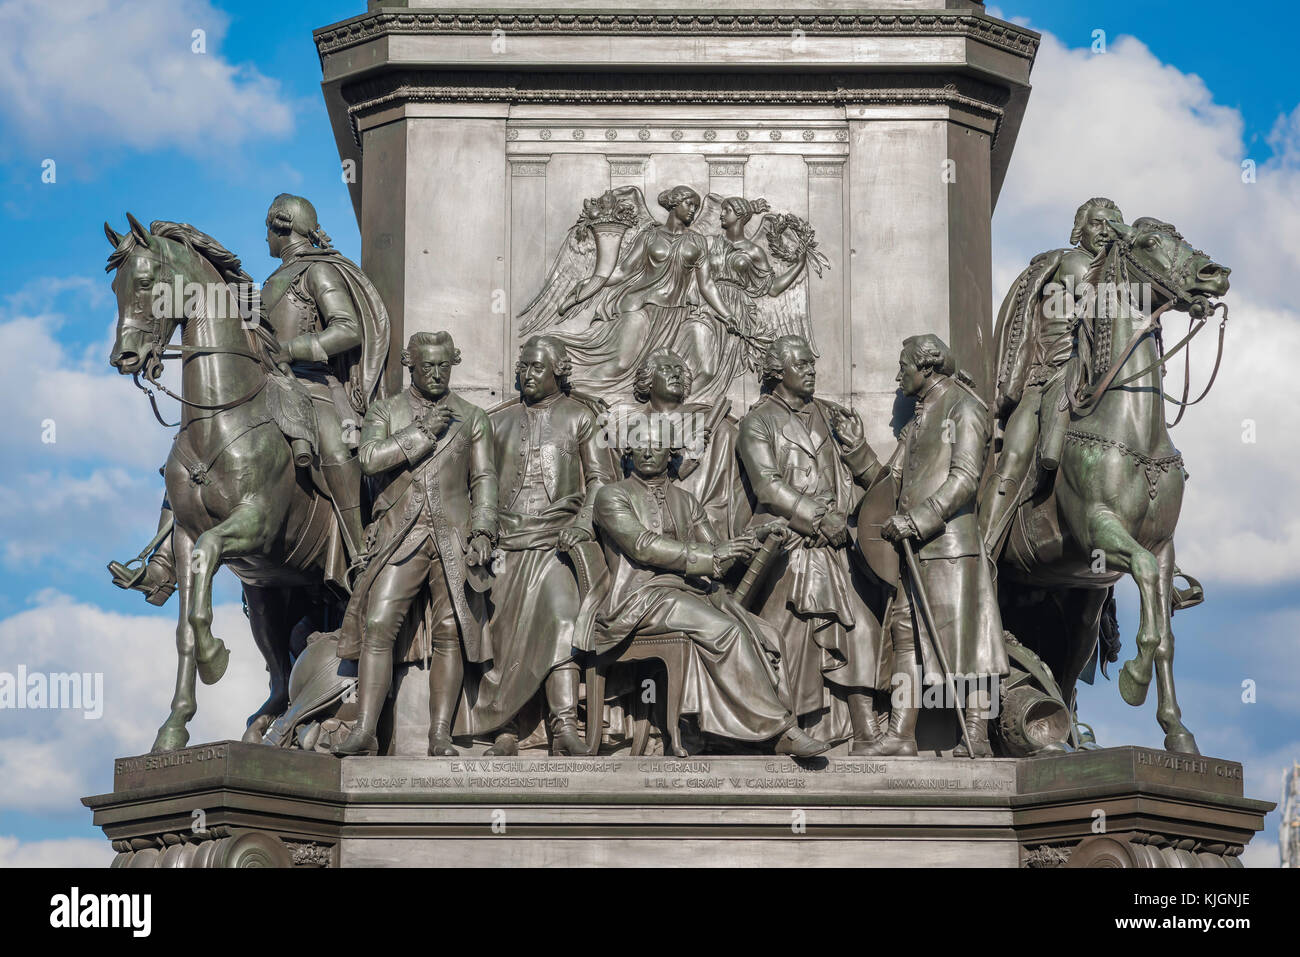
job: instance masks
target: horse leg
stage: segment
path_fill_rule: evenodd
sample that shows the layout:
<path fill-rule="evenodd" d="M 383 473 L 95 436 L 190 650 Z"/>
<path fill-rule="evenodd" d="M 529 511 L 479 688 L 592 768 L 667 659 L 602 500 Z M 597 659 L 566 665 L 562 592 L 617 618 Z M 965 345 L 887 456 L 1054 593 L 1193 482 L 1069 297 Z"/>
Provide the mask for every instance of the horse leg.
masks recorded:
<path fill-rule="evenodd" d="M 1194 737 L 1181 721 L 1181 711 L 1176 698 L 1173 673 L 1174 641 L 1171 618 L 1175 564 L 1173 542 L 1171 538 L 1155 551 L 1160 570 L 1159 578 L 1161 609 L 1159 640 L 1154 655 L 1157 696 L 1157 719 L 1165 733 L 1165 749 L 1172 752 L 1199 754 Z"/>
<path fill-rule="evenodd" d="M 194 545 L 190 564 L 193 577 L 193 597 L 188 616 L 196 641 L 196 659 L 199 677 L 205 684 L 215 683 L 224 673 L 230 656 L 227 647 L 212 634 L 212 582 L 224 556 L 247 554 L 255 550 L 263 539 L 264 513 L 257 503 L 245 501 L 232 510 L 228 518 L 199 536 Z"/>
<path fill-rule="evenodd" d="M 1140 597 L 1140 623 L 1136 638 L 1136 656 L 1121 667 L 1118 681 L 1121 697 L 1132 706 L 1139 706 L 1144 703 L 1151 680 L 1155 652 L 1160 640 L 1161 628 L 1159 620 L 1161 612 L 1160 567 L 1156 557 L 1135 540 L 1118 517 L 1109 509 L 1098 509 L 1089 523 L 1092 543 L 1103 550 L 1108 568 L 1118 568 L 1129 573 L 1137 585 Z"/>
<path fill-rule="evenodd" d="M 288 686 L 291 664 L 288 643 L 289 631 L 293 624 L 288 611 L 290 600 L 286 590 L 282 588 L 244 584 L 244 593 L 249 612 L 250 628 L 256 645 L 265 659 L 269 675 L 269 697 L 248 720 L 244 739 L 245 743 L 260 743 L 262 735 L 273 720 L 286 710 L 289 701 Z"/>
<path fill-rule="evenodd" d="M 193 601 L 193 576 L 191 562 L 193 539 L 185 529 L 178 525 L 174 528 L 172 545 L 178 582 L 179 605 L 176 641 L 178 659 L 176 683 L 168 717 L 159 729 L 151 749 L 152 753 L 170 751 L 184 747 L 189 739 L 187 724 L 197 711 L 195 680 L 196 672 L 195 637 L 189 622 L 188 611 Z"/>

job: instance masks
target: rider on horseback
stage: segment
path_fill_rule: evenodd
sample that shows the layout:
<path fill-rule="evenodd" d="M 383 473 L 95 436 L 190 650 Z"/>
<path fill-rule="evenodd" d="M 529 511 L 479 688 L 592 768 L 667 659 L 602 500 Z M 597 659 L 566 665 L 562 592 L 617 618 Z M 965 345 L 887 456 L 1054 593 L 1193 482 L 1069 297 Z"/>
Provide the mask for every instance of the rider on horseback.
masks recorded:
<path fill-rule="evenodd" d="M 365 548 L 361 510 L 361 468 L 354 450 L 359 437 L 359 424 L 372 400 L 383 396 L 383 375 L 388 346 L 388 320 L 382 301 L 358 267 L 331 247 L 329 238 L 319 226 L 314 206 L 303 198 L 283 193 L 274 198 L 266 218 L 268 250 L 283 263 L 266 281 L 261 292 L 267 319 L 294 376 L 305 384 L 317 416 L 320 471 L 336 513 L 349 555 L 354 564 Z"/>
<path fill-rule="evenodd" d="M 389 341 L 389 320 L 381 297 L 359 267 L 335 250 L 319 224 L 314 206 L 303 197 L 281 194 L 274 198 L 266 217 L 268 249 L 283 262 L 262 286 L 263 316 L 280 345 L 279 362 L 309 394 L 316 421 L 315 439 L 321 480 L 334 507 L 349 563 L 356 567 L 365 551 L 361 499 L 361 469 L 355 452 L 360 423 L 371 402 L 386 395 L 384 377 Z M 165 498 L 157 536 L 138 557 L 125 565 L 115 562 L 109 566 L 115 584 L 144 592 L 151 603 L 162 605 L 175 589 L 176 582 L 170 534 L 171 510 Z"/>
<path fill-rule="evenodd" d="M 1083 294 L 1091 262 L 1114 236 L 1110 221 L 1124 222 L 1120 211 L 1112 200 L 1096 196 L 1077 208 L 1070 240 L 1075 248 L 1050 251 L 1036 255 L 1001 305 L 997 331 L 998 365 L 995 411 L 1004 424 L 1002 443 L 992 484 L 985 488 L 980 510 L 981 531 L 990 555 L 996 557 L 1016 509 L 1033 492 L 1036 458 L 1042 469 L 1053 470 L 1058 466 L 1069 414 L 1065 393 L 1068 363 L 1074 351 L 1080 306 L 1092 300 Z"/>

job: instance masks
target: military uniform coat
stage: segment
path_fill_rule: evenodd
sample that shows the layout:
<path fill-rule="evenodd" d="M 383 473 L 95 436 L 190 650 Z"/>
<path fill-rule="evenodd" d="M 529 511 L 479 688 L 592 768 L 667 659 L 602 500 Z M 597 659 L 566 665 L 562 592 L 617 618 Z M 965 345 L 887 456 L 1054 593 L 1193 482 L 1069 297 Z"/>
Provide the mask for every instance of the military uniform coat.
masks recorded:
<path fill-rule="evenodd" d="M 527 406 L 522 401 L 491 413 L 498 484 L 499 555 L 494 562 L 490 623 L 494 649 L 492 666 L 479 678 L 466 674 L 466 708 L 461 710 L 456 730 L 480 734 L 498 729 L 517 715 L 541 687 L 551 669 L 572 658 L 574 623 L 581 602 L 573 566 L 557 552 L 558 535 L 569 526 L 592 529 L 592 511 L 597 490 L 613 478 L 608 454 L 597 445 L 597 417 L 587 405 L 561 392 Z M 522 509 L 526 502 L 534 506 L 532 512 Z"/>
<path fill-rule="evenodd" d="M 434 441 L 416 425 L 416 417 L 433 404 L 412 389 L 375 403 L 367 414 L 362 429 L 360 456 L 364 472 L 377 477 L 380 487 L 373 509 L 374 519 L 367 536 L 373 540 L 365 573 L 360 577 L 346 612 L 339 647 L 340 658 L 355 658 L 359 652 L 368 590 L 383 565 L 407 557 L 432 530 L 467 656 L 473 662 L 492 658 L 492 648 L 466 595 L 465 548 L 476 531 L 496 539 L 497 476 L 493 466 L 491 425 L 485 411 L 451 392 L 442 401 L 453 415 L 445 432 Z M 423 655 L 407 653 L 406 660 L 419 660 Z"/>
<path fill-rule="evenodd" d="M 888 676 L 881 671 L 881 625 L 867 605 L 854 582 L 847 547 L 816 546 L 816 523 L 828 507 L 850 516 L 860 494 L 857 484 L 878 461 L 866 442 L 844 451 L 832 433 L 827 404 L 815 398 L 803 411 L 796 411 L 775 392 L 762 398 L 741 421 L 737 448 L 757 503 L 754 516 L 756 524 L 781 516 L 805 539 L 786 552 L 769 571 L 771 590 L 762 601 L 760 615 L 780 626 L 786 646 L 781 660 L 797 715 L 807 714 L 824 706 L 822 679 L 847 688 L 888 688 Z"/>
<path fill-rule="evenodd" d="M 920 536 L 914 543 L 924 586 L 950 667 L 956 675 L 1008 673 L 999 611 L 989 562 L 982 543 L 974 504 L 990 441 L 989 413 L 981 400 L 950 376 L 936 376 L 933 385 L 917 402 L 914 416 L 900 435 L 900 446 L 889 465 L 899 491 L 898 510 L 910 517 Z M 942 673 L 928 641 L 922 641 L 927 675 Z M 929 635 L 914 596 L 913 605 L 920 634 Z"/>

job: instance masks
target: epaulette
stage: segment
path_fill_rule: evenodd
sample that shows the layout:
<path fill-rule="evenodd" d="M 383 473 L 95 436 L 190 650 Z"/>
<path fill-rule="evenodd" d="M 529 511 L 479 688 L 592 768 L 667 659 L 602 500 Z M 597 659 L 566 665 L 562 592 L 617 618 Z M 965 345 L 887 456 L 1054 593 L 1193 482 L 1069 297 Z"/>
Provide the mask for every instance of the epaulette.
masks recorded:
<path fill-rule="evenodd" d="M 987 412 L 989 408 L 987 401 L 975 390 L 973 386 L 965 381 L 956 374 L 950 377 L 955 383 L 980 405 L 983 410 Z"/>

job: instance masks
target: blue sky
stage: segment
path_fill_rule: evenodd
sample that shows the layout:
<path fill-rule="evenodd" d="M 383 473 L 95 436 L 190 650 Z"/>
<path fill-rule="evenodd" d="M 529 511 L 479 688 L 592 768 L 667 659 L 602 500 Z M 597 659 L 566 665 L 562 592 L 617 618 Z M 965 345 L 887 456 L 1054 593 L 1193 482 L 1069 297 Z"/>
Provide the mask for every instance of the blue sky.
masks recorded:
<path fill-rule="evenodd" d="M 238 252 L 255 278 L 271 273 L 262 224 L 269 198 L 283 190 L 310 196 L 337 247 L 357 259 L 360 241 L 320 92 L 312 29 L 364 12 L 364 0 L 269 4 L 220 0 L 40 2 L 0 0 L 0 225 L 6 238 L 0 270 L 0 346 L 13 369 L 0 394 L 18 418 L 0 439 L 8 467 L 0 483 L 0 670 L 93 668 L 119 674 L 125 658 L 164 676 L 126 715 L 88 729 L 70 718 L 0 712 L 0 861 L 103 859 L 104 842 L 75 798 L 111 787 L 111 757 L 146 749 L 170 690 L 174 604 L 159 610 L 110 586 L 104 564 L 136 553 L 153 528 L 167 439 L 128 382 L 105 365 L 115 307 L 104 272 L 103 220 L 125 229 L 125 214 L 192 222 Z M 1295 638 L 1300 628 L 1300 523 L 1274 500 L 1295 487 L 1290 438 L 1300 406 L 1300 385 L 1262 377 L 1250 356 L 1300 352 L 1300 317 L 1283 279 L 1300 271 L 1300 95 L 1288 30 L 1265 28 L 1284 21 L 1291 4 L 1250 4 L 1237 13 L 1220 3 L 1006 0 L 997 10 L 1048 34 L 1033 75 L 1034 93 L 994 222 L 996 299 L 1033 253 L 1066 243 L 1072 209 L 1091 194 L 1113 195 L 1128 216 L 1157 215 L 1175 221 L 1192 241 L 1234 267 L 1234 332 L 1219 387 L 1176 436 L 1192 475 L 1178 542 L 1184 565 L 1205 582 L 1211 600 L 1176 619 L 1180 699 L 1204 751 L 1247 761 L 1247 792 L 1274 801 L 1281 764 L 1300 755 L 1300 699 Z M 226 737 L 252 703 L 229 689 L 261 678 L 251 643 L 242 639 L 235 580 L 224 571 L 218 579 L 219 623 L 237 654 L 231 677 L 203 697 L 194 739 Z M 1125 707 L 1111 682 L 1085 691 L 1082 710 L 1106 743 L 1160 744 L 1151 701 L 1142 710 Z M 184 109 L 176 70 L 205 70 L 199 108 Z M 82 45 L 54 70 L 49 44 L 62 36 Z M 1120 615 L 1130 644 L 1137 609 L 1129 588 Z M 1248 157 L 1259 165 L 1258 183 L 1241 184 L 1239 164 Z M 1266 864 L 1274 833 L 1265 833 L 1251 859 Z M 1241 443 L 1241 422 L 1258 421 L 1259 442 Z M 193 29 L 207 31 L 207 53 L 191 53 Z M 1092 54 L 1093 30 L 1106 30 L 1107 54 Z M 55 444 L 39 440 L 47 417 L 58 426 Z M 55 161 L 56 182 L 42 183 L 42 162 Z M 1255 681 L 1256 701 L 1242 702 L 1242 681 Z"/>

